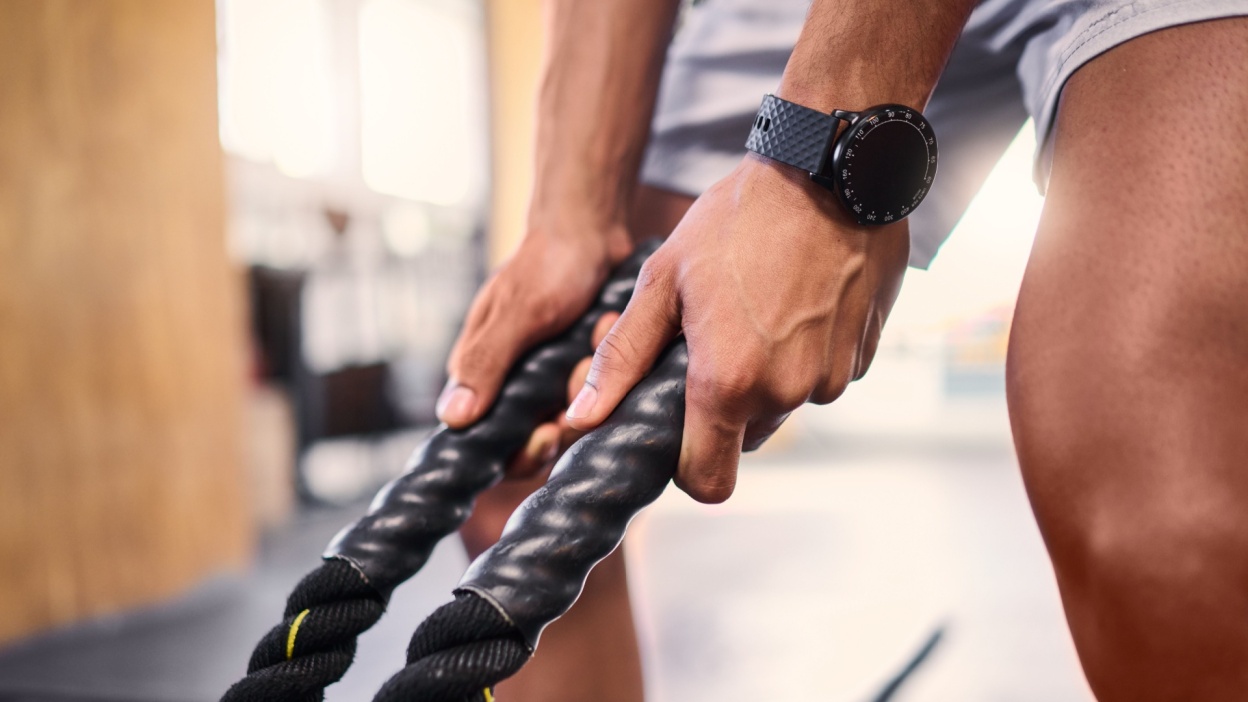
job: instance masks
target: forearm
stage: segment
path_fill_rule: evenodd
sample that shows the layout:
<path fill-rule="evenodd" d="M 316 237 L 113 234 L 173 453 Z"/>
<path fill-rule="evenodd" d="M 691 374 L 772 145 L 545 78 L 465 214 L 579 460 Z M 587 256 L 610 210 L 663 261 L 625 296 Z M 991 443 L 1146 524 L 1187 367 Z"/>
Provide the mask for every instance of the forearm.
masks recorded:
<path fill-rule="evenodd" d="M 778 96 L 826 112 L 836 109 L 856 110 L 891 101 L 923 110 L 968 16 L 978 0 L 943 0 L 939 2 L 915 2 L 911 0 L 815 0 L 783 77 Z"/>
<path fill-rule="evenodd" d="M 662 66 L 679 1 L 675 0 L 549 0 L 547 4 L 547 48 L 538 99 L 535 182 L 530 204 L 529 229 L 549 229 L 572 216 L 581 219 L 573 229 L 586 229 L 594 235 L 625 237 L 624 223 L 648 135 Z"/>

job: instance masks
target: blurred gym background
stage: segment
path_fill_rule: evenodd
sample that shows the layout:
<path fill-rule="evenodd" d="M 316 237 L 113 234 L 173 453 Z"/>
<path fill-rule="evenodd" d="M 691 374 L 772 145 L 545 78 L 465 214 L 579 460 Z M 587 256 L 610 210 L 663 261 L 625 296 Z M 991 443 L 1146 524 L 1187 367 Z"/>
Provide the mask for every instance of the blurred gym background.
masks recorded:
<path fill-rule="evenodd" d="M 530 177 L 532 98 L 541 50 L 540 0 L 0 0 L 0 563 L 0 700 L 213 700 L 243 672 L 252 644 L 279 616 L 284 596 L 338 528 L 355 517 L 434 424 L 433 403 L 444 379 L 443 361 L 475 289 L 518 239 Z M 911 271 L 871 372 L 832 407 L 804 407 L 763 450 L 746 459 L 738 492 L 725 506 L 701 506 L 673 490 L 636 523 L 627 544 L 652 700 L 875 699 L 934 632 L 942 633 L 930 656 L 888 699 L 911 701 L 1089 700 L 1011 452 L 1004 398 L 1004 357 L 1013 302 L 1042 202 L 1029 178 L 1034 138 L 1028 123 L 999 164 L 930 271 Z M 399 590 L 386 620 L 362 639 L 356 666 L 328 699 L 365 699 L 398 666 L 412 628 L 448 596 L 467 560 L 451 539 L 413 582 Z"/>

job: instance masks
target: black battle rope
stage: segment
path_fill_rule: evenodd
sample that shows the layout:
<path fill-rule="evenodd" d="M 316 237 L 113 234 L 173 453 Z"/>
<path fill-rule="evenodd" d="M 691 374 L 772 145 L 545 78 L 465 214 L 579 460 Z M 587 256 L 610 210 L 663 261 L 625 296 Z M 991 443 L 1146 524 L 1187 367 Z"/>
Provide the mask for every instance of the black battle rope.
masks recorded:
<path fill-rule="evenodd" d="M 635 387 L 600 427 L 578 441 L 558 462 L 547 483 L 526 499 L 513 515 L 498 543 L 475 560 L 457 588 L 455 600 L 435 611 L 416 631 L 408 650 L 408 665 L 385 684 L 373 702 L 491 702 L 493 685 L 517 672 L 530 656 L 544 627 L 570 609 L 582 590 L 590 569 L 619 546 L 628 523 L 638 512 L 658 498 L 674 474 L 678 461 L 684 421 L 684 396 L 688 354 L 683 338 L 668 348 L 648 377 Z"/>
<path fill-rule="evenodd" d="M 597 321 L 605 312 L 622 311 L 632 293 L 640 266 L 658 243 L 645 244 L 616 270 L 592 309 L 567 332 L 527 353 L 512 369 L 490 411 L 472 427 L 458 431 L 441 427 L 415 451 L 406 472 L 381 490 L 365 516 L 339 533 L 327 548 L 322 565 L 303 579 L 290 595 L 282 622 L 265 635 L 253 653 L 246 676 L 227 691 L 221 702 L 319 702 L 326 687 L 343 677 L 354 656 L 357 636 L 378 621 L 393 590 L 423 567 L 436 543 L 459 528 L 470 513 L 475 496 L 501 479 L 506 461 L 523 447 L 534 428 L 558 413 L 566 403 L 566 385 L 576 363 L 592 353 L 591 334 Z"/>

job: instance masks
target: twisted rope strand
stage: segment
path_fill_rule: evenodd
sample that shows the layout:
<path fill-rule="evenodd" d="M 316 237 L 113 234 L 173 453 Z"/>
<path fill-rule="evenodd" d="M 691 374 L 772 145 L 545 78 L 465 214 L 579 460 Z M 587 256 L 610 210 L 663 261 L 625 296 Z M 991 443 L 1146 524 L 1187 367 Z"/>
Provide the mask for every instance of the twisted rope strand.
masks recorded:
<path fill-rule="evenodd" d="M 422 623 L 413 636 L 408 652 L 409 665 L 402 673 L 391 678 L 378 693 L 376 699 L 399 700 L 406 702 L 479 702 L 487 697 L 496 683 L 516 673 L 531 656 L 530 649 L 512 623 L 493 605 L 474 593 L 458 593 L 454 601 L 441 607 Z"/>
<path fill-rule="evenodd" d="M 386 606 L 376 592 L 350 564 L 342 561 L 326 561 L 302 580 L 289 597 L 283 621 L 268 632 L 255 648 L 248 667 L 248 675 L 231 687 L 223 698 L 223 702 L 261 702 L 287 699 L 291 702 L 319 702 L 323 697 L 324 688 L 341 678 L 354 658 L 357 636 L 377 622 Z"/>

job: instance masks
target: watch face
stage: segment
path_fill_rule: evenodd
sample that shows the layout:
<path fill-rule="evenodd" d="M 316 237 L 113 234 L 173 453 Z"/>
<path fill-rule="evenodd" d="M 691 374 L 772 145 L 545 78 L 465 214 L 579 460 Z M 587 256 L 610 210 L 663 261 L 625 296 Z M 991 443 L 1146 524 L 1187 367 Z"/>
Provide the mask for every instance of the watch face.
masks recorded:
<path fill-rule="evenodd" d="M 929 192 L 937 167 L 937 144 L 931 127 L 919 111 L 900 105 L 882 105 L 862 112 L 856 121 L 838 137 L 832 156 L 833 178 L 837 195 L 860 224 L 880 225 L 898 221 L 910 214 Z"/>

